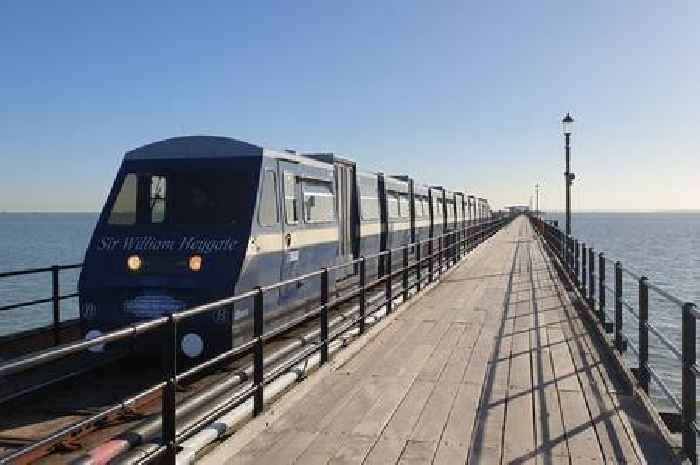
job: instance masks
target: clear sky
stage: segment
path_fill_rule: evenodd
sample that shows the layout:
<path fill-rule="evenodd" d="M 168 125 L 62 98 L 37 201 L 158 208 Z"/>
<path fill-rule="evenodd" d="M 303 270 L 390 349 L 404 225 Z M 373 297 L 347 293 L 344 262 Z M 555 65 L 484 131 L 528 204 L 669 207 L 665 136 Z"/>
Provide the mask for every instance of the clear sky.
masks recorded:
<path fill-rule="evenodd" d="M 186 134 L 226 135 L 266 146 L 346 153 L 369 169 L 415 175 L 418 179 L 489 197 L 493 206 L 527 202 L 536 182 L 543 184 L 543 207 L 563 208 L 563 144 L 559 120 L 569 110 L 578 121 L 573 137 L 574 207 L 580 209 L 700 209 L 700 1 L 505 2 L 493 1 L 322 1 L 298 2 L 78 2 L 4 1 L 0 6 L 0 210 L 99 210 L 125 151 L 156 140 Z"/>

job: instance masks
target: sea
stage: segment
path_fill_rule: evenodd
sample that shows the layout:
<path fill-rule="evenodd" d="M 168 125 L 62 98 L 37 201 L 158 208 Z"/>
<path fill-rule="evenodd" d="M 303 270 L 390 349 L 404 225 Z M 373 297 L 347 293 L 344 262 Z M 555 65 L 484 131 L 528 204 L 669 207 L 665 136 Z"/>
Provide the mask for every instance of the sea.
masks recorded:
<path fill-rule="evenodd" d="M 647 276 L 651 282 L 683 300 L 700 303 L 700 212 L 638 212 L 574 213 L 572 217 L 572 234 L 597 252 L 603 252 L 612 260 L 619 260 L 637 275 Z M 0 213 L 0 272 L 55 265 L 66 265 L 80 263 L 97 219 L 97 213 Z M 51 273 L 0 278 L 0 307 L 20 302 L 51 297 Z M 23 330 L 48 325 L 52 317 L 51 303 L 0 312 L 0 336 Z M 650 291 L 650 321 L 680 348 L 681 309 Z M 676 393 L 680 391 L 680 365 L 669 351 L 651 335 L 650 340 L 652 366 Z M 67 270 L 60 273 L 61 292 L 65 294 L 75 292 L 79 271 Z M 625 299 L 636 309 L 638 288 L 634 280 L 625 274 L 623 285 Z M 625 312 L 623 330 L 636 346 L 638 330 L 637 321 L 629 312 Z M 77 299 L 62 301 L 61 319 L 77 318 Z M 544 218 L 558 221 L 561 228 L 565 227 L 562 213 L 547 213 Z M 608 272 L 608 285 L 613 286 L 611 267 Z M 627 356 L 632 365 L 636 361 L 629 350 Z"/>
<path fill-rule="evenodd" d="M 88 243 L 98 217 L 98 213 L 0 213 L 0 273 L 4 272 L 47 267 L 54 265 L 69 265 L 81 263 Z M 0 278 L 0 308 L 18 303 L 52 297 L 52 279 L 51 272 Z M 0 311 L 0 336 L 24 330 L 48 325 L 52 320 L 52 304 L 48 303 L 4 311 Z M 62 270 L 59 274 L 59 282 L 62 295 L 76 292 L 79 270 Z M 61 301 L 61 316 L 62 320 L 73 319 L 78 316 L 78 303 L 76 298 Z"/>

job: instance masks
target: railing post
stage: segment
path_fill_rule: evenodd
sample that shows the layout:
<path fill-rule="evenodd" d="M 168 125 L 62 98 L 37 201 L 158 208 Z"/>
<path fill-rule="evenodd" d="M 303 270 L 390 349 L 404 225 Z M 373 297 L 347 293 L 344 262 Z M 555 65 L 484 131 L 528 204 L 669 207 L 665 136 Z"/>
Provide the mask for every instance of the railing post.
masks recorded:
<path fill-rule="evenodd" d="M 422 266 L 421 251 L 421 242 L 419 241 L 416 245 L 416 293 L 420 292 L 422 286 L 421 279 L 421 271 Z"/>
<path fill-rule="evenodd" d="M 580 256 L 579 249 L 579 241 L 574 238 L 574 268 L 573 266 L 575 279 L 576 287 L 580 289 L 580 281 L 579 254 Z"/>
<path fill-rule="evenodd" d="M 263 330 L 263 316 L 264 294 L 262 288 L 258 287 L 257 292 L 254 298 L 254 336 L 255 340 L 254 351 L 254 368 L 253 372 L 254 378 L 253 382 L 255 387 L 253 415 L 256 416 L 263 412 L 263 391 L 264 387 L 263 368 L 263 342 L 262 338 Z"/>
<path fill-rule="evenodd" d="M 457 226 L 454 232 L 454 242 L 453 246 L 454 252 L 454 257 L 453 259 L 455 264 L 457 263 L 460 253 L 460 237 L 461 235 L 459 226 Z"/>
<path fill-rule="evenodd" d="M 558 231 L 560 242 L 560 258 L 563 264 L 566 271 L 568 272 L 568 264 L 567 243 L 567 239 L 561 231 Z"/>
<path fill-rule="evenodd" d="M 639 383 L 644 391 L 649 395 L 649 387 L 650 377 L 648 361 L 649 354 L 648 305 L 648 286 L 646 277 L 639 278 L 639 333 L 638 337 L 639 343 Z"/>
<path fill-rule="evenodd" d="M 329 288 L 328 269 L 323 267 L 321 275 L 321 307 L 320 322 L 321 326 L 320 331 L 321 344 L 320 353 L 320 365 L 324 365 L 328 360 L 328 302 Z"/>
<path fill-rule="evenodd" d="M 589 256 L 588 258 L 589 266 L 589 289 L 588 296 L 589 305 L 592 311 L 595 311 L 595 253 L 593 248 L 589 248 L 588 252 Z"/>
<path fill-rule="evenodd" d="M 434 266 L 434 237 L 430 237 L 428 244 L 429 244 L 428 251 L 428 272 L 429 270 L 428 282 L 431 283 L 433 282 Z"/>
<path fill-rule="evenodd" d="M 581 285 L 580 289 L 585 299 L 587 287 L 587 280 L 588 276 L 587 271 L 587 255 L 586 244 L 582 242 L 581 247 Z"/>
<path fill-rule="evenodd" d="M 624 350 L 623 343 L 622 325 L 623 325 L 622 303 L 623 293 L 622 287 L 623 283 L 622 276 L 622 268 L 621 264 L 618 260 L 615 264 L 615 329 L 614 340 L 615 346 L 620 353 Z"/>
<path fill-rule="evenodd" d="M 402 277 L 403 297 L 403 301 L 406 302 L 409 297 L 409 251 L 408 246 L 404 246 L 403 253 L 403 270 Z"/>
<path fill-rule="evenodd" d="M 56 264 L 51 267 L 52 279 L 52 296 L 53 318 L 53 325 L 54 345 L 58 345 L 60 342 L 60 296 L 59 273 L 59 268 Z"/>
<path fill-rule="evenodd" d="M 603 252 L 599 252 L 599 275 L 598 279 L 599 283 L 599 318 L 602 324 L 605 325 L 605 315 L 606 299 L 605 288 L 606 270 L 604 254 Z"/>
<path fill-rule="evenodd" d="M 390 249 L 387 254 L 387 270 L 385 291 L 386 301 L 386 315 L 390 314 L 392 311 L 393 298 L 392 289 L 392 253 Z"/>
<path fill-rule="evenodd" d="M 359 323 L 359 331 L 362 335 L 365 331 L 366 300 L 366 260 L 363 255 L 360 262 L 360 274 L 359 315 L 360 318 Z"/>
<path fill-rule="evenodd" d="M 458 253 L 458 259 L 459 261 L 463 257 L 464 243 L 463 241 L 465 233 L 463 228 L 460 228 L 458 231 L 457 245 Z"/>
<path fill-rule="evenodd" d="M 174 465 L 176 462 L 176 455 L 177 451 L 176 442 L 176 387 L 177 365 L 177 323 L 173 314 L 169 314 L 165 330 L 163 357 L 163 363 L 165 382 L 162 395 L 162 400 L 161 431 L 163 443 L 166 448 L 164 462 L 169 465 Z"/>
<path fill-rule="evenodd" d="M 443 252 L 444 240 L 443 242 L 444 235 L 441 235 L 438 239 L 438 275 L 439 277 L 442 273 L 443 261 Z"/>
<path fill-rule="evenodd" d="M 696 439 L 695 427 L 696 415 L 696 379 L 695 375 L 696 351 L 696 320 L 694 314 L 694 304 L 690 303 L 683 304 L 682 327 L 682 354 L 683 358 L 682 381 L 682 444 L 684 452 L 693 464 L 697 464 Z"/>

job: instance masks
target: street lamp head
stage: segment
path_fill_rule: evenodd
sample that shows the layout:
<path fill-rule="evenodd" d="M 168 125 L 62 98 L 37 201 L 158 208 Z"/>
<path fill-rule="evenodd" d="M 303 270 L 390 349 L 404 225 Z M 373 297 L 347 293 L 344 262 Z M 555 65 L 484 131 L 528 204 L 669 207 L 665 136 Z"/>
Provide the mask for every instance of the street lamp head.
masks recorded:
<path fill-rule="evenodd" d="M 566 116 L 562 119 L 562 125 L 563 133 L 566 135 L 570 135 L 572 132 L 573 128 L 574 120 L 568 112 L 567 112 Z"/>

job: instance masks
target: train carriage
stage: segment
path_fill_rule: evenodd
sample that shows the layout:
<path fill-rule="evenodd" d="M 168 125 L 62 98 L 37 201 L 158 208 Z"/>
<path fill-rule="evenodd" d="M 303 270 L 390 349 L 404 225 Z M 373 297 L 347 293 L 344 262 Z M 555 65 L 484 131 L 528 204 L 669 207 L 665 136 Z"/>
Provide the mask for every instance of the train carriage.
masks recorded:
<path fill-rule="evenodd" d="M 320 298 L 320 278 L 293 280 L 314 271 L 432 238 L 422 255 L 436 250 L 441 235 L 462 225 L 464 196 L 436 186 L 428 187 L 406 176 L 393 176 L 359 171 L 355 162 L 331 153 L 300 154 L 289 150 L 273 150 L 225 137 L 193 136 L 162 140 L 126 153 L 91 239 L 79 280 L 81 324 L 86 339 L 138 321 L 143 321 L 264 286 L 292 280 L 264 292 L 263 306 L 266 322 L 276 321 Z M 184 321 L 178 329 L 181 353 L 191 359 L 211 356 L 229 348 L 250 322 L 252 298 Z M 356 277 L 358 266 L 347 266 L 328 273 L 331 291 Z M 387 271 L 385 259 L 366 261 L 367 277 L 380 275 Z M 393 254 L 392 269 L 403 266 L 400 255 Z M 474 202 L 470 207 L 484 209 L 482 202 Z M 411 261 L 416 249 L 409 248 Z"/>

